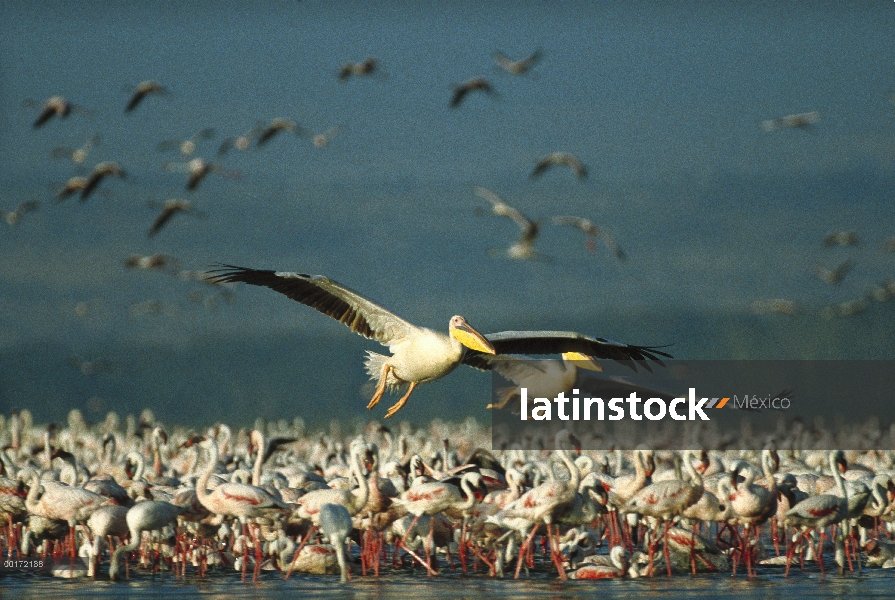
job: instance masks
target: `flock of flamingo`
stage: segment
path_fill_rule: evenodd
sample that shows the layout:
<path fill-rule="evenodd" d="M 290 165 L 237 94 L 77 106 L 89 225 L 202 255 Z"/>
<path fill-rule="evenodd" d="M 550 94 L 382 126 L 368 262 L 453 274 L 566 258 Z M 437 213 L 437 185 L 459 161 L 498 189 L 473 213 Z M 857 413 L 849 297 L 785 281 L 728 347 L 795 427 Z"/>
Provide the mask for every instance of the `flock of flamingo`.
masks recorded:
<path fill-rule="evenodd" d="M 555 450 L 482 450 L 490 441 L 489 431 L 471 421 L 456 426 L 437 423 L 415 432 L 405 422 L 398 436 L 373 421 L 353 437 L 307 433 L 300 419 L 233 432 L 221 423 L 202 434 L 181 428 L 165 430 L 149 411 L 122 422 L 114 412 L 99 424 L 87 425 L 79 411 L 72 410 L 65 428 L 34 426 L 29 412 L 14 413 L 0 424 L 2 548 L 6 559 L 45 560 L 57 577 L 100 577 L 105 565 L 112 581 L 141 576 L 147 571 L 166 570 L 179 577 L 236 571 L 256 579 L 267 569 L 288 578 L 295 572 L 326 575 L 378 577 L 385 569 L 420 571 L 434 577 L 445 568 L 495 577 L 554 577 L 577 580 L 729 572 L 754 576 L 759 570 L 838 569 L 840 574 L 876 566 L 895 568 L 895 471 L 892 452 L 794 451 L 656 451 L 644 446 L 630 452 L 581 452 L 576 438 L 564 430 L 556 434 Z"/>

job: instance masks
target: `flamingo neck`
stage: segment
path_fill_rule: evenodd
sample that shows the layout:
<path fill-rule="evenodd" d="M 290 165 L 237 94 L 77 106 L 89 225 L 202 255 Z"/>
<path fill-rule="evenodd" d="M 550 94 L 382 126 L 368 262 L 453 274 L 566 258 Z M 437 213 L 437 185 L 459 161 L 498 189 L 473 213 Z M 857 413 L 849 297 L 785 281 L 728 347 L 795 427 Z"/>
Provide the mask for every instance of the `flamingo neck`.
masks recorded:
<path fill-rule="evenodd" d="M 203 443 L 208 448 L 209 460 L 198 480 L 196 484 L 196 493 L 200 503 L 205 504 L 211 495 L 207 490 L 207 485 L 211 475 L 218 461 L 219 455 L 219 451 L 217 443 L 213 438 L 210 438 L 207 445 Z"/>
<path fill-rule="evenodd" d="M 776 494 L 777 488 L 777 484 L 771 466 L 772 457 L 769 450 L 763 451 L 761 456 L 762 460 L 762 467 L 765 478 L 768 482 L 768 490 L 772 495 Z"/>
<path fill-rule="evenodd" d="M 460 484 L 462 489 L 466 495 L 466 499 L 462 503 L 455 505 L 455 508 L 461 511 L 465 511 L 471 509 L 475 503 L 475 496 L 471 486 L 469 475 L 462 476 Z"/>
<path fill-rule="evenodd" d="M 153 472 L 157 477 L 162 475 L 162 463 L 159 442 L 159 436 L 157 431 L 154 431 L 152 437 L 153 466 Z"/>
<path fill-rule="evenodd" d="M 26 497 L 25 502 L 27 510 L 31 513 L 35 513 L 35 509 L 40 501 L 38 497 L 41 488 L 39 476 L 35 473 L 32 477 L 29 491 Z"/>
<path fill-rule="evenodd" d="M 577 492 L 581 481 L 580 472 L 575 464 L 571 459 L 567 450 L 560 450 L 560 457 L 563 461 L 568 469 L 571 477 L 570 488 Z"/>
<path fill-rule="evenodd" d="M 354 498 L 353 506 L 347 507 L 351 516 L 355 515 L 366 505 L 369 498 L 369 485 L 366 478 L 363 475 L 361 464 L 360 453 L 357 449 L 352 449 L 351 455 L 352 463 L 352 471 L 357 479 L 360 487 L 360 496 L 352 494 Z"/>
<path fill-rule="evenodd" d="M 145 461 L 141 453 L 135 452 L 131 452 L 126 455 L 126 460 L 130 460 L 134 462 L 136 470 L 134 476 L 132 477 L 132 481 L 138 481 L 142 480 L 144 474 L 145 466 Z"/>
<path fill-rule="evenodd" d="M 839 471 L 838 465 L 836 461 L 837 456 L 837 452 L 831 452 L 829 460 L 833 475 L 837 485 L 837 488 L 841 497 L 847 500 L 848 496 L 844 483 L 844 481 Z"/>
<path fill-rule="evenodd" d="M 699 488 L 704 488 L 703 479 L 700 473 L 695 468 L 693 465 L 693 459 L 694 455 L 690 450 L 684 453 L 684 465 L 690 476 L 693 486 Z"/>
<path fill-rule="evenodd" d="M 634 457 L 635 477 L 634 481 L 635 485 L 642 488 L 646 485 L 648 476 L 644 460 L 645 451 L 641 450 L 634 450 Z"/>
<path fill-rule="evenodd" d="M 261 476 L 263 460 L 266 445 L 264 437 L 261 433 L 256 430 L 257 434 L 256 443 L 256 456 L 253 468 L 251 482 L 252 486 L 260 486 L 261 482 Z"/>

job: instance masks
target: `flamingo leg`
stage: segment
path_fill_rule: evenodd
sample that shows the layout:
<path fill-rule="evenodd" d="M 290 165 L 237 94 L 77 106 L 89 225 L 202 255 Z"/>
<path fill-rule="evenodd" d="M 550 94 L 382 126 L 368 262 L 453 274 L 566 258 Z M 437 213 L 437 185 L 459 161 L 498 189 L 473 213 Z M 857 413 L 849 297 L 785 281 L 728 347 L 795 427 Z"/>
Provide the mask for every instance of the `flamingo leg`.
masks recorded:
<path fill-rule="evenodd" d="M 396 413 L 404 406 L 414 390 L 418 384 L 417 382 L 411 382 L 409 388 L 407 392 L 396 404 L 389 408 L 384 418 L 390 418 Z"/>
<path fill-rule="evenodd" d="M 801 534 L 795 536 L 789 549 L 787 549 L 786 558 L 786 562 L 785 577 L 787 577 L 790 569 L 791 563 L 792 558 L 798 546 L 802 540 L 805 534 L 804 530 Z"/>
<path fill-rule="evenodd" d="M 540 525 L 536 523 L 531 532 L 519 551 L 519 556 L 515 573 L 515 579 L 519 578 L 521 567 L 525 558 L 526 553 L 528 552 L 533 539 Z"/>
<path fill-rule="evenodd" d="M 254 545 L 255 555 L 255 562 L 252 581 L 256 583 L 259 576 L 260 576 L 261 554 L 261 545 L 257 534 L 260 527 L 256 523 L 255 527 L 250 528 Z"/>
<path fill-rule="evenodd" d="M 379 383 L 372 398 L 368 404 L 367 409 L 369 410 L 376 406 L 381 399 L 386 389 L 387 376 L 391 368 L 388 364 L 385 364 L 382 370 Z"/>
<path fill-rule="evenodd" d="M 694 523 L 691 527 L 690 555 L 691 570 L 693 575 L 697 574 L 696 568 L 695 555 L 695 541 L 696 529 L 697 525 Z"/>
<path fill-rule="evenodd" d="M 670 553 L 668 545 L 668 531 L 671 525 L 671 520 L 666 521 L 663 533 L 663 549 L 666 562 L 668 576 L 671 577 L 672 573 L 670 561 Z"/>
<path fill-rule="evenodd" d="M 425 551 L 429 574 L 431 577 L 434 570 L 431 566 L 431 564 L 435 555 L 434 540 L 434 525 L 435 519 L 433 515 L 430 519 L 430 529 L 426 540 Z M 437 562 L 437 557 L 435 559 Z"/>
<path fill-rule="evenodd" d="M 551 524 L 549 522 L 547 525 L 550 548 L 551 558 L 555 565 L 559 573 L 560 579 L 564 581 L 568 579 L 564 568 L 562 562 L 561 552 L 559 550 L 558 533 L 558 527 L 555 533 L 552 530 Z"/>
<path fill-rule="evenodd" d="M 316 531 L 317 527 L 312 525 L 308 532 L 296 550 L 292 560 L 286 574 L 285 579 L 288 580 L 291 575 L 291 573 L 294 569 L 295 562 L 297 559 L 301 550 L 302 550 L 307 543 L 312 534 Z"/>
<path fill-rule="evenodd" d="M 403 539 L 399 543 L 400 548 L 402 548 L 414 559 L 427 569 L 429 576 L 437 576 L 437 572 L 432 569 L 428 562 L 424 560 L 414 552 L 410 548 L 405 545 Z"/>

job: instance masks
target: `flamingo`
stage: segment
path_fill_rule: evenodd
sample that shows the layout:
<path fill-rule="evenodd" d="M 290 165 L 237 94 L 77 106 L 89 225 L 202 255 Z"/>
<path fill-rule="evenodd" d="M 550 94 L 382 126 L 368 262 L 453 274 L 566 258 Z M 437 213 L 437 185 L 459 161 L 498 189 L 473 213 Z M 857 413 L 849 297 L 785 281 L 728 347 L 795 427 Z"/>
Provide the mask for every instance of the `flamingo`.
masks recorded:
<path fill-rule="evenodd" d="M 86 188 L 88 181 L 88 177 L 78 176 L 74 176 L 67 180 L 66 184 L 58 192 L 55 197 L 55 202 L 58 203 L 78 192 L 82 192 Z"/>
<path fill-rule="evenodd" d="M 845 466 L 845 459 L 842 450 L 836 450 L 829 453 L 829 465 L 836 483 L 838 495 L 828 494 L 821 494 L 810 497 L 793 506 L 785 515 L 785 524 L 802 529 L 800 538 L 804 538 L 809 530 L 813 528 L 820 533 L 820 553 L 816 556 L 823 573 L 823 565 L 822 554 L 824 534 L 823 530 L 829 525 L 837 524 L 846 518 L 848 514 L 848 494 L 839 470 L 840 465 Z M 786 576 L 788 574 L 792 556 L 799 539 L 796 538 L 787 553 L 787 561 Z"/>
<path fill-rule="evenodd" d="M 341 575 L 341 583 L 346 583 L 349 574 L 346 563 L 345 552 L 345 541 L 352 529 L 351 515 L 346 507 L 340 504 L 324 504 L 319 510 L 319 526 L 321 531 L 335 548 Z"/>
<path fill-rule="evenodd" d="M 580 483 L 580 473 L 566 450 L 557 450 L 556 454 L 564 462 L 570 473 L 570 480 L 558 480 L 544 483 L 523 494 L 519 499 L 509 504 L 502 512 L 507 517 L 521 517 L 534 524 L 534 527 L 529 535 L 519 556 L 515 576 L 518 580 L 522 562 L 541 523 L 546 523 L 552 558 L 562 580 L 567 577 L 559 555 L 558 544 L 554 538 L 553 526 L 554 518 L 562 507 L 575 499 Z"/>
<path fill-rule="evenodd" d="M 345 489 L 320 489 L 309 492 L 300 498 L 295 513 L 302 518 L 311 521 L 315 526 L 319 526 L 319 512 L 324 504 L 338 504 L 344 506 L 352 517 L 358 514 L 367 504 L 370 494 L 369 484 L 362 471 L 360 454 L 365 450 L 363 441 L 359 439 L 352 443 L 350 455 L 352 473 L 359 483 L 359 488 L 357 492 Z"/>
<path fill-rule="evenodd" d="M 184 445 L 189 446 L 197 444 L 209 452 L 209 461 L 196 484 L 196 494 L 199 501 L 206 509 L 217 515 L 238 518 L 242 526 L 242 535 L 248 535 L 248 520 L 260 517 L 269 517 L 287 512 L 289 507 L 262 488 L 246 484 L 231 482 L 220 483 L 212 492 L 207 491 L 208 483 L 219 459 L 219 449 L 216 439 L 196 436 L 187 441 Z M 251 532 L 257 553 L 261 553 L 256 530 L 252 528 Z M 260 561 L 256 555 L 255 572 L 252 579 L 257 578 Z M 243 561 L 244 567 L 247 561 Z"/>
<path fill-rule="evenodd" d="M 393 504 L 404 508 L 415 517 L 407 529 L 412 530 L 417 520 L 423 515 L 433 516 L 444 511 L 466 511 L 472 508 L 476 501 L 473 486 L 480 489 L 483 484 L 481 476 L 478 472 L 467 472 L 462 475 L 460 483 L 463 493 L 455 486 L 449 483 L 441 482 L 422 483 L 412 487 L 399 498 L 393 499 Z M 401 545 L 419 562 L 425 566 L 430 576 L 438 575 L 428 562 L 421 559 L 406 546 L 402 540 Z M 430 523 L 430 527 L 426 550 L 430 557 L 432 556 L 434 531 L 434 518 Z"/>
<path fill-rule="evenodd" d="M 260 132 L 256 143 L 258 147 L 265 145 L 279 133 L 288 131 L 294 133 L 303 131 L 293 120 L 279 117 L 274 119 Z"/>
<path fill-rule="evenodd" d="M 129 510 L 126 516 L 126 521 L 131 539 L 129 544 L 116 549 L 112 556 L 109 574 L 112 581 L 120 580 L 119 571 L 119 563 L 120 557 L 123 553 L 132 551 L 137 549 L 141 542 L 142 531 L 153 531 L 161 529 L 177 519 L 184 508 L 163 501 L 144 501 L 137 504 Z"/>
<path fill-rule="evenodd" d="M 651 564 L 658 538 L 658 528 L 665 522 L 663 537 L 667 536 L 672 517 L 679 517 L 690 506 L 698 502 L 704 491 L 702 477 L 696 470 L 690 457 L 692 452 L 687 450 L 684 454 L 684 464 L 691 478 L 691 482 L 675 479 L 660 481 L 645 487 L 635 494 L 625 506 L 625 511 L 636 513 L 657 519 L 656 538 L 650 543 L 649 558 Z M 671 574 L 671 565 L 668 553 L 667 539 L 664 545 L 669 577 Z"/>
<path fill-rule="evenodd" d="M 107 536 L 113 536 L 122 537 L 128 533 L 128 526 L 126 516 L 130 507 L 117 505 L 107 505 L 99 508 L 91 515 L 87 522 L 94 539 L 88 558 L 88 577 L 95 577 L 98 558 L 101 554 L 104 541 Z"/>
<path fill-rule="evenodd" d="M 634 496 L 638 492 L 651 482 L 651 476 L 655 469 L 653 452 L 650 448 L 639 447 L 633 451 L 634 472 L 619 473 L 613 478 L 607 475 L 600 476 L 604 489 L 609 493 L 609 525 L 611 529 L 611 544 L 620 541 L 622 537 L 617 530 L 623 524 L 629 529 L 637 525 L 637 519 L 636 514 L 626 515 L 625 511 L 624 507 Z M 616 513 L 626 516 L 626 523 L 620 524 L 616 517 Z M 623 529 L 622 534 L 626 535 L 627 530 Z M 618 454 L 621 458 L 621 450 Z"/>
<path fill-rule="evenodd" d="M 620 546 L 615 546 L 611 549 L 608 557 L 600 556 L 587 557 L 593 559 L 597 559 L 601 558 L 606 559 L 599 562 L 592 561 L 569 574 L 568 578 L 578 580 L 595 579 L 618 578 L 624 577 L 627 573 L 630 566 L 626 548 Z"/>
<path fill-rule="evenodd" d="M 770 131 L 793 128 L 806 128 L 819 122 L 821 114 L 817 111 L 810 112 L 793 114 L 778 118 L 762 121 L 761 125 L 764 130 Z"/>
<path fill-rule="evenodd" d="M 747 541 L 754 526 L 756 539 L 760 533 L 759 526 L 776 513 L 777 487 L 776 481 L 771 470 L 771 451 L 766 449 L 761 452 L 761 461 L 767 488 L 754 484 L 755 472 L 740 460 L 731 466 L 731 485 L 732 489 L 728 498 L 730 508 L 734 514 L 733 523 L 744 525 L 744 531 L 741 550 L 744 554 L 748 574 L 753 574 L 753 562 L 751 549 L 747 545 Z M 745 472 L 745 479 L 742 483 L 738 482 L 738 475 L 741 471 Z"/>
<path fill-rule="evenodd" d="M 210 173 L 215 172 L 219 172 L 225 176 L 232 178 L 239 178 L 239 172 L 235 171 L 227 170 L 218 164 L 209 162 L 201 158 L 197 157 L 192 159 L 185 163 L 168 162 L 165 166 L 166 170 L 171 171 L 186 171 L 189 175 L 186 187 L 187 191 L 195 191 L 201 182 Z"/>
<path fill-rule="evenodd" d="M 81 488 L 47 481 L 45 487 L 41 482 L 36 473 L 32 479 L 30 488 L 25 501 L 26 507 L 29 513 L 45 518 L 66 521 L 69 526 L 71 559 L 75 557 L 75 526 L 79 523 L 83 524 L 93 512 L 109 501 L 105 497 Z"/>
<path fill-rule="evenodd" d="M 11 557 L 13 548 L 17 546 L 14 523 L 21 520 L 27 513 L 26 502 L 27 490 L 24 483 L 21 479 L 13 480 L 4 477 L 0 477 L 0 520 L 6 520 L 8 524 L 7 541 L 8 557 Z"/>
<path fill-rule="evenodd" d="M 9 226 L 16 226 L 23 215 L 28 213 L 37 211 L 40 206 L 39 202 L 33 200 L 29 201 L 21 202 L 14 210 L 5 212 L 0 209 L 0 214 Z"/>
<path fill-rule="evenodd" d="M 207 489 L 209 480 L 218 461 L 219 451 L 217 442 L 212 438 L 201 438 L 195 437 L 186 442 L 187 446 L 197 444 L 209 451 L 209 459 L 196 484 L 196 494 L 201 504 L 212 513 L 225 516 L 238 518 L 244 527 L 250 518 L 266 517 L 289 510 L 286 505 L 262 488 L 251 485 L 230 482 L 222 483 L 209 492 Z"/>

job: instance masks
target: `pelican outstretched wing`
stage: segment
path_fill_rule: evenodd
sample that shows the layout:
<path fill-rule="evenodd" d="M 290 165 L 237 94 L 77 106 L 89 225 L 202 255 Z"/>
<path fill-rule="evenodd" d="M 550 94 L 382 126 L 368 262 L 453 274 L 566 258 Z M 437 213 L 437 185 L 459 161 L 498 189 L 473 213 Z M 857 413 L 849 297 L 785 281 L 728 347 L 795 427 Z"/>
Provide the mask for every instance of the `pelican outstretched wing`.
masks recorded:
<path fill-rule="evenodd" d="M 561 354 L 567 352 L 578 352 L 597 359 L 610 359 L 636 370 L 635 361 L 647 370 L 652 371 L 646 361 L 650 360 L 664 366 L 660 357 L 672 358 L 670 355 L 656 348 L 632 345 L 612 341 L 602 338 L 593 338 L 574 332 L 544 331 L 508 331 L 485 335 L 486 339 L 491 343 L 497 355 L 510 354 Z M 474 351 L 467 351 L 463 363 L 481 368 L 482 361 Z"/>
<path fill-rule="evenodd" d="M 346 325 L 354 332 L 387 346 L 411 336 L 420 329 L 357 293 L 323 276 L 268 270 L 258 270 L 228 265 L 220 265 L 224 268 L 208 272 L 209 280 L 215 283 L 238 282 L 267 287 L 316 310 Z"/>
<path fill-rule="evenodd" d="M 505 202 L 497 194 L 490 190 L 481 186 L 474 187 L 474 193 L 492 204 L 492 213 L 495 215 L 508 217 L 514 221 L 523 233 L 523 236 L 529 235 L 532 240 L 537 237 L 538 229 L 538 224 L 525 216 L 519 211 Z"/>

